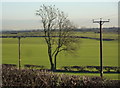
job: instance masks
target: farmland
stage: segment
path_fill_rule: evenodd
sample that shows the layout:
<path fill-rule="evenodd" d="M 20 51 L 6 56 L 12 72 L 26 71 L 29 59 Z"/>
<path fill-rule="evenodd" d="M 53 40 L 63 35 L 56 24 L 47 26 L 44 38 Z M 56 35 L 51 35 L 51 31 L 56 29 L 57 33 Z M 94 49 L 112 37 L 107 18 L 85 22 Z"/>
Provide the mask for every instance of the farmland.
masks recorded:
<path fill-rule="evenodd" d="M 80 42 L 80 47 L 79 51 L 72 55 L 71 53 L 71 55 L 65 52 L 61 53 L 58 57 L 58 68 L 59 66 L 68 65 L 98 65 L 99 63 L 99 41 L 95 40 L 87 39 L 80 39 L 81 43 Z M 46 66 L 48 66 L 50 65 L 46 62 L 48 57 L 47 56 L 47 47 L 43 38 L 24 38 L 22 39 L 21 40 L 21 54 L 22 64 L 28 63 L 31 64 L 42 64 Z M 18 42 L 17 38 L 7 38 L 2 40 L 3 46 L 2 44 L 3 53 L 2 55 L 3 59 L 3 63 L 17 63 L 18 53 Z M 103 51 L 104 65 L 117 66 L 118 64 L 117 59 L 118 61 L 118 54 L 117 50 L 118 48 L 117 41 L 104 41 L 103 44 Z"/>
<path fill-rule="evenodd" d="M 73 54 L 71 53 L 63 52 L 58 55 L 57 63 L 57 67 L 58 69 L 62 67 L 60 66 L 99 66 L 99 42 L 98 40 L 90 39 L 86 39 L 80 38 L 80 45 L 77 46 L 79 46 L 79 50 Z M 42 65 L 46 67 L 47 68 L 51 67 L 50 66 L 47 53 L 47 48 L 46 44 L 44 40 L 44 38 L 22 38 L 21 41 L 21 62 L 22 66 L 25 64 Z M 18 62 L 18 39 L 16 38 L 3 38 L 2 41 L 2 63 L 5 64 L 17 64 Z M 103 65 L 106 66 L 118 66 L 118 41 L 116 40 L 112 41 L 103 41 Z M 117 38 L 117 34 L 111 34 L 113 35 L 108 34 L 104 35 L 105 37 L 114 38 L 116 39 Z M 117 79 L 118 74 L 111 74 L 112 76 L 111 78 L 109 74 L 106 74 L 106 77 L 114 79 Z M 85 35 L 82 33 L 81 35 L 80 33 L 76 35 L 88 36 L 95 37 L 95 34 L 91 33 L 88 34 L 90 35 Z M 77 73 L 77 75 L 85 75 L 81 73 L 79 73 L 81 74 Z M 88 75 L 95 75 L 93 74 L 85 74 Z M 96 35 L 97 38 L 98 36 L 98 34 L 96 34 Z M 97 76 L 99 75 L 97 74 L 96 74 Z M 70 74 L 69 72 L 68 74 Z M 113 36 L 115 37 L 112 37 Z"/>

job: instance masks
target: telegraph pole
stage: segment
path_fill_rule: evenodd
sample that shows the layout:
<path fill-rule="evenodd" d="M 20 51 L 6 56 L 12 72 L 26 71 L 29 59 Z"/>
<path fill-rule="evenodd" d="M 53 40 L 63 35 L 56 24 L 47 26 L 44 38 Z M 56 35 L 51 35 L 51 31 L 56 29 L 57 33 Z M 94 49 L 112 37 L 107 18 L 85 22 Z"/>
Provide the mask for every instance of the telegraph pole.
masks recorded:
<path fill-rule="evenodd" d="M 102 26 L 105 22 L 109 22 L 110 20 L 109 18 L 107 21 L 103 21 L 101 17 L 99 21 L 94 21 L 93 19 L 93 23 L 99 23 L 100 27 L 100 75 L 102 79 L 103 75 L 103 60 L 102 55 L 103 57 L 102 52 Z"/>
<path fill-rule="evenodd" d="M 18 52 L 19 62 L 18 60 L 19 66 L 19 71 L 21 68 L 21 63 L 20 50 L 20 41 L 21 37 L 18 37 Z"/>

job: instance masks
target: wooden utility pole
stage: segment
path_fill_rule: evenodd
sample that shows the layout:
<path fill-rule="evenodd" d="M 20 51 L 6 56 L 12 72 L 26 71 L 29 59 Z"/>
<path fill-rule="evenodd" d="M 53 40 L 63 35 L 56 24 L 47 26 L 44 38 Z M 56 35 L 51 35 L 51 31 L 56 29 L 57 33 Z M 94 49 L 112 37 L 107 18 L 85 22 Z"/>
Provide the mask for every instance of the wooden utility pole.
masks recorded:
<path fill-rule="evenodd" d="M 109 22 L 109 18 L 107 21 L 103 21 L 101 17 L 99 21 L 94 21 L 93 19 L 93 23 L 99 23 L 100 25 L 100 75 L 102 79 L 103 75 L 103 60 L 102 55 L 103 57 L 102 52 L 102 26 L 105 22 Z"/>
<path fill-rule="evenodd" d="M 18 60 L 19 67 L 19 71 L 21 68 L 21 63 L 20 50 L 20 41 L 21 37 L 18 37 L 18 54 L 19 62 Z"/>

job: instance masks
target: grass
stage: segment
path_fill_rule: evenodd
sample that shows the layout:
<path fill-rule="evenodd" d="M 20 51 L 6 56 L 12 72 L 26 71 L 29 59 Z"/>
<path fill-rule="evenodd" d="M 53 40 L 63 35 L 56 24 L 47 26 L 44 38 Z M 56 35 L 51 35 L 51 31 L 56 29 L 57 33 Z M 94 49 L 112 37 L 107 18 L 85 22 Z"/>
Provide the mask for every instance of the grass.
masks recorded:
<path fill-rule="evenodd" d="M 13 34 L 1 34 L 4 36 L 27 36 L 25 35 L 30 36 L 44 36 L 44 33 L 42 32 L 24 32 L 26 33 L 21 32 L 23 33 Z M 93 38 L 99 38 L 100 37 L 99 33 L 91 32 L 73 32 L 75 33 L 75 36 L 90 37 Z M 118 35 L 119 36 L 117 33 L 103 32 L 102 34 L 104 39 L 118 39 Z"/>
<path fill-rule="evenodd" d="M 98 66 L 99 64 L 99 42 L 98 40 L 86 39 L 80 39 L 80 49 L 76 52 L 73 54 L 69 54 L 65 52 L 60 53 L 57 60 L 57 68 L 60 68 L 62 66 L 70 66 L 74 65 L 80 66 L 93 65 Z M 49 68 L 50 66 L 47 53 L 47 47 L 45 42 L 43 38 L 22 38 L 21 41 L 21 59 L 22 67 L 25 63 L 26 64 L 43 65 L 47 67 L 45 68 Z M 17 64 L 18 62 L 18 39 L 16 38 L 6 38 L 2 39 L 2 63 L 9 64 Z M 118 42 L 117 40 L 115 41 L 103 41 L 103 65 L 106 66 L 118 66 Z M 116 79 L 118 78 L 117 75 L 118 74 L 106 74 L 105 76 L 109 78 Z M 94 75 L 92 74 L 78 74 L 81 75 Z M 73 73 L 68 73 L 71 74 Z"/>
<path fill-rule="evenodd" d="M 57 73 L 58 74 L 63 74 L 74 75 L 85 76 L 89 76 L 93 77 L 96 76 L 100 76 L 100 74 L 98 73 L 69 73 L 65 72 L 67 73 L 61 72 Z M 115 80 L 120 80 L 120 78 L 118 78 L 120 75 L 120 74 L 108 74 L 104 73 L 103 75 L 103 79 L 104 78 Z"/>
<path fill-rule="evenodd" d="M 81 66 L 88 65 L 99 65 L 99 41 L 95 40 L 87 39 L 81 39 L 81 42 L 79 51 L 75 52 L 75 54 L 74 55 L 63 52 L 59 54 L 58 58 L 57 62 L 58 61 L 57 65 L 58 67 L 68 65 L 83 65 Z M 46 66 L 49 67 L 49 63 L 47 53 L 47 47 L 43 38 L 24 38 L 22 39 L 21 40 L 21 54 L 22 64 L 41 64 Z M 18 55 L 18 43 L 16 38 L 6 38 L 8 39 L 3 39 L 2 51 L 2 55 L 3 63 L 16 63 L 17 65 Z M 103 61 L 104 65 L 113 66 L 118 66 L 118 46 L 117 41 L 104 41 L 103 44 Z"/>
<path fill-rule="evenodd" d="M 99 33 L 89 32 L 77 32 L 76 34 L 79 36 L 90 37 L 95 38 L 99 38 L 100 37 Z M 103 37 L 103 38 L 108 39 L 118 39 L 118 34 L 114 33 L 104 32 L 102 33 Z"/>

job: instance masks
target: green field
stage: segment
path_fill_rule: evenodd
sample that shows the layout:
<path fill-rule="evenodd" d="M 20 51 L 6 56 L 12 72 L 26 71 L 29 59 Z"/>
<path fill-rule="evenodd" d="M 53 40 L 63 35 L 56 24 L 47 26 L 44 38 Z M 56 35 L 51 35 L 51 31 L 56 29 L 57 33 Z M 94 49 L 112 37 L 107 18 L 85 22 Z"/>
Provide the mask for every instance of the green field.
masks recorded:
<path fill-rule="evenodd" d="M 89 65 L 94 66 L 98 66 L 99 64 L 99 42 L 98 40 L 88 39 L 80 39 L 80 47 L 79 51 L 75 52 L 74 54 L 70 54 L 66 52 L 63 52 L 59 54 L 57 61 L 57 68 L 60 68 L 62 66 L 70 66 L 74 65 L 81 66 L 85 66 Z M 44 38 L 22 38 L 21 41 L 21 61 L 22 67 L 25 63 L 26 64 L 43 65 L 47 67 L 45 68 L 49 68 L 50 66 L 47 54 L 47 48 L 46 44 L 44 40 Z M 18 62 L 18 39 L 16 38 L 6 38 L 2 39 L 2 63 L 11 64 L 17 64 Z M 103 41 L 103 65 L 106 66 L 118 66 L 118 42 L 117 40 L 115 41 Z M 113 76 L 111 77 L 110 75 L 106 74 L 108 78 L 116 79 L 119 76 L 116 74 L 112 74 Z M 99 75 L 97 74 L 96 74 L 97 76 Z M 95 74 L 90 74 L 93 75 Z"/>

